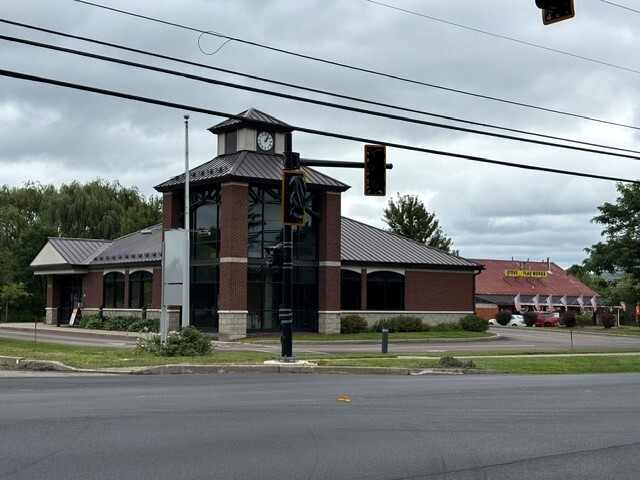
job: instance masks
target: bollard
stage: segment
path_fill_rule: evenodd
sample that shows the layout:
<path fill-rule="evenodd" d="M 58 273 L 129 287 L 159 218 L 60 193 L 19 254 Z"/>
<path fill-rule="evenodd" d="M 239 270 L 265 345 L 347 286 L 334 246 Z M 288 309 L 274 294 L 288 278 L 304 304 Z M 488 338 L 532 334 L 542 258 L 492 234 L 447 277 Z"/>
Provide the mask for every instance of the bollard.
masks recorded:
<path fill-rule="evenodd" d="M 388 328 L 384 327 L 382 329 L 382 353 L 388 353 Z"/>

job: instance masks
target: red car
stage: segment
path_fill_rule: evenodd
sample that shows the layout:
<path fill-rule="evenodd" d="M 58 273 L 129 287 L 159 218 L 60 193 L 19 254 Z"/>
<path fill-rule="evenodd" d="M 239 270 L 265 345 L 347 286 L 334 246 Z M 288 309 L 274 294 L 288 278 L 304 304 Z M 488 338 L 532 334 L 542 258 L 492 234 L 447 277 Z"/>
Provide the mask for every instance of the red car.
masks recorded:
<path fill-rule="evenodd" d="M 555 327 L 560 325 L 560 318 L 558 314 L 538 312 L 538 316 L 535 323 L 535 327 Z"/>

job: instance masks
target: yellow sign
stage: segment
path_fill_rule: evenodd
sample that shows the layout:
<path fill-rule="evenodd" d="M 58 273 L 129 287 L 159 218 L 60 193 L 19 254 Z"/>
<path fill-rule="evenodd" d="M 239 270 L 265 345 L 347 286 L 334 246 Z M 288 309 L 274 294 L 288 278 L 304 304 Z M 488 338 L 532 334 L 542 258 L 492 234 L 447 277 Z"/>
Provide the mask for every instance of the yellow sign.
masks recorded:
<path fill-rule="evenodd" d="M 520 270 L 504 270 L 504 277 L 525 277 L 542 278 L 547 277 L 548 273 L 547 271 Z"/>

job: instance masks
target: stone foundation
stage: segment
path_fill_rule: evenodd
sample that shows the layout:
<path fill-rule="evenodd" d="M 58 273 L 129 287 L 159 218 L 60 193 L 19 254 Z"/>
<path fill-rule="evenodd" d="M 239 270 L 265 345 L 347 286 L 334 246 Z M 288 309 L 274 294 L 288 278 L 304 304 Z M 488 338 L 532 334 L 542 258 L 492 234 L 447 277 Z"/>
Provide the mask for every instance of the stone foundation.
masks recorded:
<path fill-rule="evenodd" d="M 247 333 L 247 321 L 248 311 L 246 310 L 230 311 L 222 311 L 218 311 L 219 324 L 218 335 L 220 341 L 229 341 L 246 337 Z"/>
<path fill-rule="evenodd" d="M 411 316 L 421 318 L 422 323 L 435 326 L 440 323 L 454 323 L 459 321 L 463 316 L 474 313 L 473 311 L 465 312 L 423 312 L 417 311 L 413 312 L 407 311 L 341 311 L 339 316 L 354 315 L 358 315 L 364 317 L 369 327 L 383 319 L 387 319 L 398 316 Z"/>
<path fill-rule="evenodd" d="M 340 323 L 341 311 L 319 311 L 318 314 L 318 333 L 327 334 L 340 334 Z"/>

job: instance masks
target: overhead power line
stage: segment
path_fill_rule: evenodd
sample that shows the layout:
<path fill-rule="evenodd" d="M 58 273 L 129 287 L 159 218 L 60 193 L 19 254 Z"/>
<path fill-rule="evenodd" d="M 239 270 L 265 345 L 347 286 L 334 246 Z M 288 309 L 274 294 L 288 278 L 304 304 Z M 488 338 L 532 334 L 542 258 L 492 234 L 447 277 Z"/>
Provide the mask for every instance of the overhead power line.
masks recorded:
<path fill-rule="evenodd" d="M 388 142 L 378 139 L 360 137 L 321 130 L 313 129 L 297 126 L 290 126 L 294 131 L 316 135 L 363 143 L 381 144 L 394 148 L 449 157 L 483 163 L 535 171 L 538 171 L 580 177 L 628 183 L 640 184 L 640 180 L 578 172 L 502 161 L 482 157 L 443 151 L 396 143 Z M 167 101 L 79 84 L 52 79 L 4 69 L 0 69 L 0 75 L 7 77 L 52 85 L 114 97 L 187 111 L 245 121 L 243 116 L 185 104 Z"/>
<path fill-rule="evenodd" d="M 243 77 L 263 82 L 300 90 L 367 104 L 444 119 L 449 121 L 527 135 L 554 140 L 569 142 L 589 146 L 633 153 L 640 153 L 638 151 L 594 143 L 511 128 L 457 118 L 451 116 L 374 101 L 358 97 L 350 96 L 266 78 L 182 59 L 121 45 L 66 33 L 0 18 L 0 22 L 36 31 L 52 34 L 66 38 L 70 38 L 131 52 L 193 66 Z"/>
<path fill-rule="evenodd" d="M 307 103 L 357 113 L 389 119 L 401 122 L 461 132 L 508 140 L 517 141 L 538 145 L 591 153 L 636 160 L 640 160 L 640 156 L 572 145 L 568 145 L 501 134 L 466 128 L 409 118 L 403 116 L 308 98 L 253 87 L 245 86 L 159 67 L 82 51 L 4 35 L 0 35 L 0 39 L 66 53 L 156 72 L 220 86 Z"/>
<path fill-rule="evenodd" d="M 609 1 L 605 0 L 601 0 L 602 3 L 604 3 L 623 9 L 636 13 L 640 14 L 640 11 L 638 10 L 633 9 L 629 7 L 625 6 Z"/>
<path fill-rule="evenodd" d="M 638 129 L 637 127 L 564 111 L 501 98 L 443 86 L 388 73 L 351 65 L 300 53 L 255 42 L 209 30 L 204 30 L 128 11 L 94 3 L 84 0 L 73 0 L 75 2 L 142 19 L 199 33 L 207 33 L 218 37 L 235 41 L 244 44 L 300 58 L 377 76 L 415 85 L 423 86 L 449 92 L 502 103 L 546 112 L 620 127 Z"/>
<path fill-rule="evenodd" d="M 424 14 L 374 0 L 364 0 L 367 2 L 398 11 L 416 16 L 421 18 L 438 22 L 486 35 L 496 38 L 513 42 L 530 47 L 532 47 L 582 60 L 621 70 L 636 74 L 640 74 L 640 70 L 637 70 L 608 62 L 603 61 L 553 48 L 548 47 L 531 42 L 503 35 L 498 34 L 446 20 Z M 622 8 L 627 8 L 613 3 L 602 0 L 600 0 Z"/>

